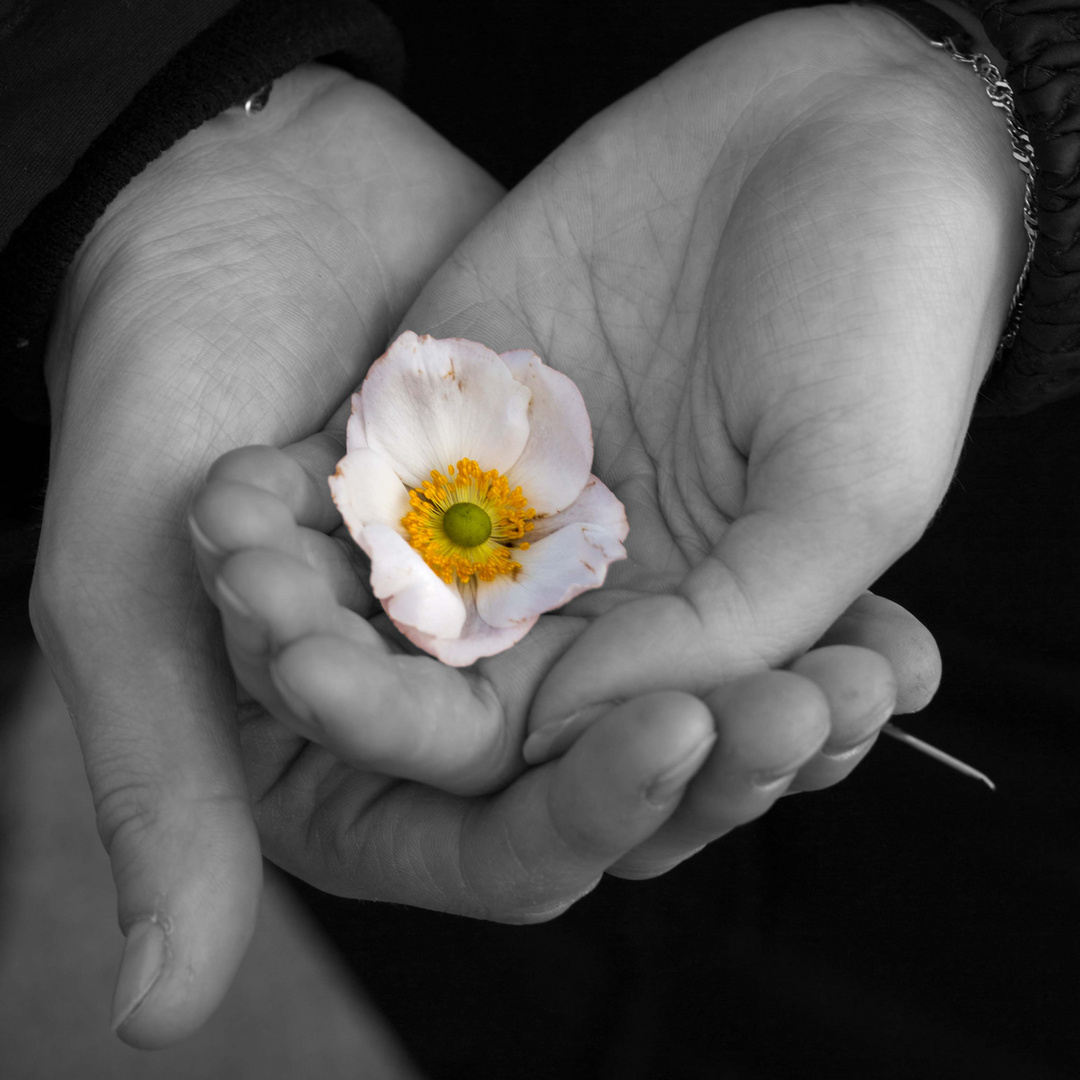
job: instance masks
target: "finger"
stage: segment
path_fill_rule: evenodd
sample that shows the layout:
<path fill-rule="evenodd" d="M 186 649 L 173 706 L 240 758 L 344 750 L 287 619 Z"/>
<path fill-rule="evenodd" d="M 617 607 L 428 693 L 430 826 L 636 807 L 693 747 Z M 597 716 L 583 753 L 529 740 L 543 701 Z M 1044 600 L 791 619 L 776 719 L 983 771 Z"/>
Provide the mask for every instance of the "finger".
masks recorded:
<path fill-rule="evenodd" d="M 292 726 L 345 761 L 371 771 L 426 783 L 457 794 L 478 794 L 501 786 L 522 767 L 511 718 L 487 681 L 441 664 L 430 657 L 388 652 L 382 643 L 367 643 L 326 634 L 305 636 L 284 648 L 269 665 L 276 692 L 287 702 Z"/>
<path fill-rule="evenodd" d="M 924 708 L 934 696 L 940 684 L 942 670 L 940 653 L 932 634 L 918 619 L 901 606 L 883 597 L 867 592 L 854 601 L 818 641 L 819 646 L 842 644 L 856 646 L 879 653 L 888 661 L 896 677 L 897 697 L 895 713 L 910 713 Z"/>
<path fill-rule="evenodd" d="M 614 707 L 558 761 L 523 774 L 501 793 L 487 800 L 465 799 L 415 785 L 373 786 L 366 777 L 356 777 L 351 786 L 339 785 L 317 810 L 316 821 L 339 831 L 328 841 L 326 832 L 295 824 L 310 819 L 310 808 L 296 802 L 301 796 L 281 785 L 261 811 L 272 816 L 271 834 L 292 833 L 291 846 L 273 851 L 275 861 L 323 867 L 320 886 L 343 894 L 409 904 L 505 922 L 530 923 L 553 918 L 594 887 L 607 867 L 654 832 L 671 813 L 688 781 L 708 754 L 714 739 L 712 716 L 701 702 L 686 695 L 665 692 Z"/>
<path fill-rule="evenodd" d="M 291 508 L 277 495 L 257 486 L 229 480 L 215 480 L 204 485 L 193 501 L 187 521 L 200 577 L 208 594 L 220 608 L 217 584 L 226 561 L 235 553 L 248 549 L 264 549 L 295 557 L 317 572 L 328 585 L 338 604 L 367 617 L 377 608 L 368 583 L 368 566 L 357 545 L 346 536 L 329 536 L 313 528 L 299 526 L 294 519 L 295 508 Z"/>
<path fill-rule="evenodd" d="M 385 646 L 378 632 L 367 620 L 341 606 L 324 575 L 297 558 L 275 551 L 258 548 L 242 550 L 226 559 L 214 583 L 228 652 L 240 684 L 284 723 L 294 722 L 287 707 L 283 706 L 270 678 L 269 664 L 278 651 L 299 638 L 314 633 L 340 634 L 385 652 Z"/>
<path fill-rule="evenodd" d="M 231 451 L 218 458 L 210 469 L 206 481 L 193 500 L 188 522 L 203 583 L 211 586 L 221 561 L 230 553 L 245 547 L 267 547 L 292 553 L 301 553 L 308 542 L 304 532 L 328 533 L 342 524 L 326 483 L 343 451 L 343 447 L 323 432 L 282 449 L 266 446 L 246 446 Z"/>
<path fill-rule="evenodd" d="M 871 650 L 849 645 L 830 645 L 813 649 L 790 666 L 789 670 L 813 682 L 822 691 L 829 705 L 831 730 L 825 745 L 799 772 L 787 793 L 824 789 L 844 779 L 870 751 L 878 733 L 895 709 L 897 684 L 890 664 L 883 656 Z"/>
<path fill-rule="evenodd" d="M 428 657 L 394 653 L 371 624 L 340 607 L 319 575 L 299 561 L 269 550 L 239 552 L 225 563 L 217 583 L 227 644 L 237 677 L 252 696 L 292 730 L 328 749 L 344 761 L 363 768 L 464 793 L 487 791 L 519 770 L 518 739 L 509 729 L 504 705 L 487 680 L 447 667 Z"/>
<path fill-rule="evenodd" d="M 738 679 L 713 692 L 706 701 L 716 720 L 717 746 L 691 782 L 678 808 L 662 828 L 611 867 L 610 873 L 624 877 L 643 878 L 661 874 L 727 832 L 764 814 L 791 784 L 799 769 L 819 751 L 829 734 L 829 705 L 823 693 L 812 681 L 788 672 L 764 672 Z"/>
<path fill-rule="evenodd" d="M 119 923 L 127 938 L 116 986 L 113 1015 L 120 1038 L 139 1047 L 161 1047 L 189 1035 L 205 1021 L 226 991 L 253 931 L 261 882 L 261 856 L 234 734 L 226 720 L 235 714 L 234 690 L 215 629 L 216 615 L 208 602 L 191 596 L 197 585 L 192 570 L 172 574 L 156 556 L 144 564 L 129 555 L 117 561 L 115 536 L 101 545 L 85 534 L 75 563 L 55 546 L 48 509 L 32 602 L 35 627 L 74 716 L 97 813 L 98 828 L 110 858 L 117 891 Z"/>
<path fill-rule="evenodd" d="M 337 462 L 344 454 L 344 444 L 322 432 L 281 449 L 264 446 L 251 446 L 239 448 L 220 457 L 208 472 L 207 481 L 244 484 L 264 491 L 276 497 L 286 506 L 297 524 L 327 533 L 340 524 L 340 518 L 331 498 L 327 478 L 333 474 Z"/>
<path fill-rule="evenodd" d="M 262 489 L 236 482 L 217 481 L 206 484 L 197 494 L 193 501 L 188 520 L 197 566 L 206 591 L 216 603 L 216 582 L 225 561 L 235 552 L 249 548 L 268 548 L 297 556 L 301 556 L 299 530 L 291 510 L 281 498 Z"/>

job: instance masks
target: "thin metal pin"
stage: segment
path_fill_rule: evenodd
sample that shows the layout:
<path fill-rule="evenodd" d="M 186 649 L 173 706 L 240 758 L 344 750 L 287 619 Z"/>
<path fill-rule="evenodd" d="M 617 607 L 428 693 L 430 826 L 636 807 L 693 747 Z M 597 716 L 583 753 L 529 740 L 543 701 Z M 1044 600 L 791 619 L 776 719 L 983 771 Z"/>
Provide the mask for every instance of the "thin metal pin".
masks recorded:
<path fill-rule="evenodd" d="M 966 775 L 983 782 L 992 790 L 996 790 L 994 783 L 984 774 L 954 757 L 890 724 L 886 724 L 881 730 L 885 733 L 900 741 Z"/>

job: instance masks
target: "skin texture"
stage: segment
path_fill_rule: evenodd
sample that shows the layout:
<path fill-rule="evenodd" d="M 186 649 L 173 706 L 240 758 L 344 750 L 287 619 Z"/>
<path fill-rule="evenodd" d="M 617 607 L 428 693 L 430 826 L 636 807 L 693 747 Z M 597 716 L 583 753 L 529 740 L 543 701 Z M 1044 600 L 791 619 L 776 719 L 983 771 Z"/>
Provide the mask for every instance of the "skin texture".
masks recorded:
<path fill-rule="evenodd" d="M 158 926 L 164 966 L 120 985 L 150 990 L 119 1031 L 133 1045 L 165 1045 L 198 1026 L 220 998 L 248 939 L 259 887 L 259 850 L 248 794 L 267 855 L 325 889 L 519 922 L 550 918 L 590 889 L 605 871 L 648 877 L 765 809 L 791 785 L 823 787 L 853 767 L 892 706 L 920 707 L 937 684 L 937 652 L 923 627 L 864 590 L 921 532 L 945 491 L 1022 256 L 1017 187 L 996 121 L 974 84 L 879 13 L 818 9 L 769 18 L 711 44 L 591 122 L 497 207 L 493 183 L 379 92 L 313 67 L 278 82 L 266 114 L 211 121 L 126 189 L 82 248 L 58 319 L 48 372 L 55 417 L 53 463 L 33 605 L 34 623 L 73 712 L 118 890 L 121 926 Z M 542 622 L 514 651 L 461 673 L 396 651 L 362 586 L 364 567 L 339 539 L 323 481 L 341 450 L 344 412 L 332 415 L 398 325 L 505 349 L 531 346 L 578 381 L 593 417 L 597 471 L 629 507 L 631 556 L 601 589 Z M 221 614 L 232 665 L 246 693 L 238 702 L 211 601 L 199 594 L 186 523 L 191 511 L 199 571 Z M 521 758 L 526 733 L 574 714 L 562 737 Z M 190 499 L 215 457 L 253 442 L 288 448 L 236 451 L 217 463 L 193 506 Z M 829 649 L 806 650 L 827 632 Z"/>

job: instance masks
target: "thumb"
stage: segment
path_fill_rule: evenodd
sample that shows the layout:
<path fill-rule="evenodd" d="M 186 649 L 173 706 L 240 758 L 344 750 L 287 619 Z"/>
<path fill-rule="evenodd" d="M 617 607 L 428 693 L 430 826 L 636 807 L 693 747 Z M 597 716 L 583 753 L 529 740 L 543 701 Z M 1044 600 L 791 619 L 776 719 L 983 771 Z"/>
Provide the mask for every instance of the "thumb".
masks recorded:
<path fill-rule="evenodd" d="M 110 857 L 117 892 L 119 923 L 126 936 L 113 1002 L 113 1027 L 125 1042 L 143 1048 L 164 1047 L 194 1032 L 210 1016 L 229 986 L 254 930 L 263 867 L 235 736 L 224 720 L 235 714 L 235 697 L 223 661 L 210 606 L 199 594 L 193 570 L 184 575 L 163 573 L 110 572 L 111 561 L 91 544 L 81 545 L 76 567 L 70 554 L 51 542 L 47 513 L 31 602 L 34 626 L 73 716 L 96 809 L 99 832 Z"/>

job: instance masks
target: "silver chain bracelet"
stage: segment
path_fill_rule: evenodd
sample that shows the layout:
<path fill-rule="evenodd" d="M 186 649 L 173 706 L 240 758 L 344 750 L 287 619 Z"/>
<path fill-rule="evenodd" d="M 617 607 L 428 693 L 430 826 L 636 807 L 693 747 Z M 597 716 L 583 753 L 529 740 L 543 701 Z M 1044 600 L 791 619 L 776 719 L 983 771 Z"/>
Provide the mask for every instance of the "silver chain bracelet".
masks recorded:
<path fill-rule="evenodd" d="M 986 54 L 963 50 L 957 40 L 965 45 L 974 45 L 971 35 L 956 23 L 958 34 L 931 34 L 911 20 L 911 3 L 896 4 L 900 11 L 874 0 L 855 0 L 863 6 L 875 7 L 895 17 L 917 33 L 930 45 L 943 51 L 954 60 L 972 68 L 985 82 L 987 95 L 994 106 L 1004 111 L 1012 146 L 1012 155 L 1025 176 L 1025 194 L 1023 218 L 1028 247 L 1025 263 L 1014 292 L 1006 327 L 994 356 L 995 364 L 1014 342 L 1020 325 L 1023 304 L 1022 297 L 1032 263 L 1038 236 L 1035 200 L 1035 179 L 1034 150 L 1027 132 L 1017 115 L 1013 90 L 991 59 Z M 946 18 L 941 10 L 929 4 L 919 5 L 931 8 L 936 21 Z"/>
<path fill-rule="evenodd" d="M 986 82 L 986 93 L 994 106 L 1004 111 L 1012 145 L 1012 155 L 1025 175 L 1025 194 L 1023 218 L 1028 244 L 1026 260 L 1015 290 L 1006 327 L 994 358 L 995 362 L 1014 342 L 1019 326 L 1022 310 L 1022 295 L 1033 259 L 1038 234 L 1035 204 L 1035 183 L 1034 150 L 1026 130 L 1017 117 L 1013 89 L 987 55 L 966 53 L 958 50 L 950 37 L 940 41 L 930 40 L 930 44 L 945 51 L 951 58 L 972 68 Z"/>

